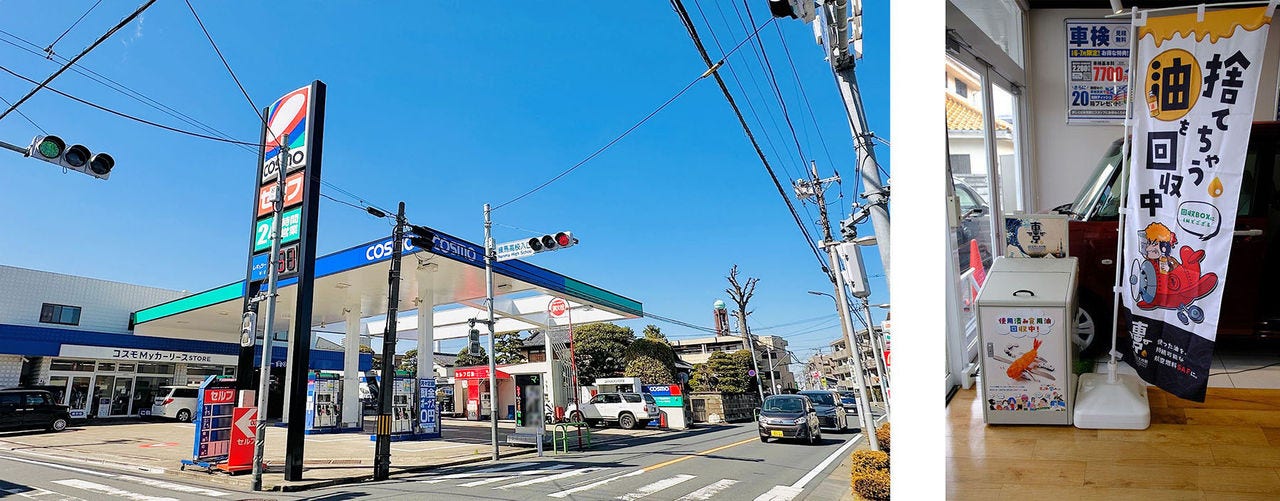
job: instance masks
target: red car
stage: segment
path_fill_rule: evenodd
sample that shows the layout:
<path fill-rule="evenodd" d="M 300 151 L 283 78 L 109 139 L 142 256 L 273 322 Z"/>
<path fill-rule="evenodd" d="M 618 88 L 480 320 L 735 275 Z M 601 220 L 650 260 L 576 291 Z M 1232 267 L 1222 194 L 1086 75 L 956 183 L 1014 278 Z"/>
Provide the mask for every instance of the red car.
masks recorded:
<path fill-rule="evenodd" d="M 1140 299 L 1138 307 L 1177 309 L 1184 323 L 1203 321 L 1203 312 L 1192 303 L 1216 287 L 1225 287 L 1219 321 L 1219 336 L 1269 336 L 1280 330 L 1280 302 L 1264 289 L 1270 283 L 1280 283 L 1280 240 L 1268 238 L 1280 229 L 1280 127 L 1280 122 L 1255 122 L 1253 126 L 1246 159 L 1227 278 L 1199 274 L 1199 257 L 1188 248 L 1178 249 L 1183 265 L 1167 276 L 1154 273 L 1157 262 L 1137 263 L 1140 267 L 1152 270 L 1131 281 L 1126 274 L 1125 287 L 1132 287 Z M 1074 202 L 1053 209 L 1072 217 L 1069 224 L 1070 254 L 1079 258 L 1078 311 L 1076 342 L 1088 356 L 1109 349 L 1113 310 L 1118 211 L 1120 200 L 1119 182 L 1122 141 L 1118 138 L 1107 150 Z M 1119 346 L 1125 346 L 1126 332 L 1121 329 Z M 1171 281 L 1160 285 L 1152 276 Z M 1136 232 L 1142 228 L 1125 228 Z"/>

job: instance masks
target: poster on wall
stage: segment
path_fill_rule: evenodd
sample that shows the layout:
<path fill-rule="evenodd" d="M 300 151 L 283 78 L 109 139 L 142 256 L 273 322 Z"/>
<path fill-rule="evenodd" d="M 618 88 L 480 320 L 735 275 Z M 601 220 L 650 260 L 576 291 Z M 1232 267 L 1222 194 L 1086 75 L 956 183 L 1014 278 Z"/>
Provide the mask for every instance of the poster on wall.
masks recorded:
<path fill-rule="evenodd" d="M 1196 13 L 1148 18 L 1137 30 L 1137 66 L 1142 90 L 1135 102 L 1123 258 L 1122 325 L 1133 342 L 1118 346 L 1124 357 L 1144 380 L 1184 399 L 1204 402 L 1224 289 L 1256 93 L 1270 21 L 1265 7 L 1204 12 L 1200 22 Z"/>
<path fill-rule="evenodd" d="M 1005 215 L 1006 257 L 1027 258 L 1062 258 L 1068 256 L 1068 221 L 1066 215 L 1052 214 L 1037 214 L 1011 213 Z"/>
<path fill-rule="evenodd" d="M 1066 49 L 1066 115 L 1068 124 L 1100 124 L 1123 125 L 1125 116 L 1125 106 L 1128 95 L 1128 68 L 1130 56 L 1130 21 L 1126 19 L 1066 19 L 1065 23 Z"/>
<path fill-rule="evenodd" d="M 1066 385 L 1070 367 L 1059 367 L 1048 361 L 1067 360 L 1065 336 L 1061 309 L 1035 308 L 1009 308 L 989 307 L 982 310 L 982 318 L 985 364 L 988 372 L 984 395 L 988 410 L 1027 412 L 1066 412 Z"/>

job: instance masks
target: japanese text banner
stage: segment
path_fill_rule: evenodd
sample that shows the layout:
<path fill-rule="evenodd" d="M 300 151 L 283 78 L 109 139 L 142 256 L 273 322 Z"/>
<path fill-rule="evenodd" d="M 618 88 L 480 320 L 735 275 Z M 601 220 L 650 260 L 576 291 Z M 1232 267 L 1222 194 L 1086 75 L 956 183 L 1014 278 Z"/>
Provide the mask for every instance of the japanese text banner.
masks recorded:
<path fill-rule="evenodd" d="M 1122 313 L 1132 343 L 1118 347 L 1143 379 L 1182 398 L 1203 402 L 1217 329 L 1258 82 L 1270 20 L 1263 7 L 1207 12 L 1199 22 L 1196 13 L 1147 19 L 1136 31 L 1135 83 L 1130 176 L 1124 242 Z"/>

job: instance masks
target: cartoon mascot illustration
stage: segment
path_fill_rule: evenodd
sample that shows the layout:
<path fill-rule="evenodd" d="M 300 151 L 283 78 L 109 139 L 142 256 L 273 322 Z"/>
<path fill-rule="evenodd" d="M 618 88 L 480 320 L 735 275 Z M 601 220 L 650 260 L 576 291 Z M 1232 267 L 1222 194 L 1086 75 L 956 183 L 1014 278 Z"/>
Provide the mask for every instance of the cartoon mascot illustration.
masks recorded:
<path fill-rule="evenodd" d="M 1178 243 L 1176 235 L 1161 223 L 1154 222 L 1138 233 L 1143 239 L 1143 259 L 1135 259 L 1129 280 L 1133 296 L 1138 308 L 1146 310 L 1163 309 L 1176 310 L 1178 319 L 1185 325 L 1203 322 L 1204 311 L 1193 303 L 1213 291 L 1218 283 L 1216 273 L 1201 274 L 1201 264 L 1206 252 L 1184 245 L 1179 249 L 1178 258 L 1173 257 L 1172 250 Z"/>

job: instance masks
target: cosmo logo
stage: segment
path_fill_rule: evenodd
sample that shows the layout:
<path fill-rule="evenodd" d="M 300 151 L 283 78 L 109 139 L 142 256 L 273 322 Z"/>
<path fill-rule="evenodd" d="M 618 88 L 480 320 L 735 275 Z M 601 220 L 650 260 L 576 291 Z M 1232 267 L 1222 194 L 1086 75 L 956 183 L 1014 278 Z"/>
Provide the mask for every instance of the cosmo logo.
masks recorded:
<path fill-rule="evenodd" d="M 387 241 L 369 246 L 366 250 L 366 260 L 371 261 L 392 257 L 393 253 L 392 239 Z M 416 250 L 407 237 L 402 244 L 404 252 L 409 253 Z"/>
<path fill-rule="evenodd" d="M 285 95 L 270 108 L 265 146 L 266 148 L 261 183 L 274 179 L 280 168 L 281 159 L 279 154 L 281 143 L 287 139 L 290 150 L 290 171 L 304 167 L 306 162 L 305 146 L 306 136 L 305 126 L 309 104 L 309 85 Z"/>

